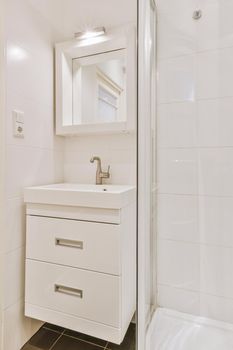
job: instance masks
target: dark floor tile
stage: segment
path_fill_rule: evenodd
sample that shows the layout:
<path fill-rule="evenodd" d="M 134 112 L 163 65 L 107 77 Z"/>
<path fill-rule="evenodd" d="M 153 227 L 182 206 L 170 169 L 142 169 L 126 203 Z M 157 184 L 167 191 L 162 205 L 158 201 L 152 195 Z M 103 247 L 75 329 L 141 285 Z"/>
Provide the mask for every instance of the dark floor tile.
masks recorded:
<path fill-rule="evenodd" d="M 37 347 L 35 347 L 31 345 L 28 343 L 26 344 L 25 344 L 21 350 L 41 350 Z"/>
<path fill-rule="evenodd" d="M 55 325 L 49 323 L 45 323 L 43 326 L 43 328 L 45 328 L 53 330 L 57 332 L 62 333 L 64 332 L 65 328 Z"/>
<path fill-rule="evenodd" d="M 70 330 L 66 330 L 64 334 L 70 336 L 83 340 L 87 342 L 88 342 L 104 347 L 107 345 L 107 341 L 93 337 L 92 337 L 88 335 L 77 332 Z"/>
<path fill-rule="evenodd" d="M 117 345 L 112 343 L 109 343 L 107 347 L 110 350 L 135 350 L 136 348 L 136 325 L 132 323 L 131 323 L 129 327 L 125 337 L 121 345 Z"/>
<path fill-rule="evenodd" d="M 60 333 L 49 330 L 42 327 L 29 341 L 28 344 L 38 348 L 42 350 L 47 350 L 51 348 L 51 347 L 60 336 Z"/>
<path fill-rule="evenodd" d="M 85 342 L 81 340 L 69 337 L 70 336 L 63 335 L 57 342 L 53 348 L 51 349 L 56 350 L 100 350 L 105 348 L 100 348 L 99 346 Z"/>

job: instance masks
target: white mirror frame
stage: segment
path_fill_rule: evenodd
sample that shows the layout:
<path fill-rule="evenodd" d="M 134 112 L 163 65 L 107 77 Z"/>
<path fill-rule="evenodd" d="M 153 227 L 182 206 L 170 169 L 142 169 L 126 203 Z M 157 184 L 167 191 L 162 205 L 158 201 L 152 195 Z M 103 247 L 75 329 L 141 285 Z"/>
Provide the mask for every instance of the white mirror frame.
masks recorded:
<path fill-rule="evenodd" d="M 136 83 L 137 79 L 136 60 L 136 29 L 131 27 L 120 31 L 116 31 L 100 37 L 83 40 L 75 40 L 56 44 L 55 48 L 56 54 L 56 134 L 65 136 L 70 135 L 95 134 L 118 133 L 125 133 L 134 132 L 136 128 Z M 119 122 L 88 124 L 72 125 L 73 115 L 73 59 L 117 50 L 126 49 L 126 88 L 127 102 L 126 121 Z"/>

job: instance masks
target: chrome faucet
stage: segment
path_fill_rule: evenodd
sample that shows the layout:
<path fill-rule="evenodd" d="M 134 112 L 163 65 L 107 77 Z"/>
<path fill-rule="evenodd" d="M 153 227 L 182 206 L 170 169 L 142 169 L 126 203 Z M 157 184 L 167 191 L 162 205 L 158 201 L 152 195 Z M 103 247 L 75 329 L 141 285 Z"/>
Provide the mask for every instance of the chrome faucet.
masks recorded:
<path fill-rule="evenodd" d="M 102 170 L 101 163 L 101 159 L 98 157 L 95 156 L 90 159 L 91 164 L 92 163 L 94 163 L 94 161 L 97 161 L 97 165 L 96 178 L 96 185 L 101 185 L 103 181 L 104 177 L 106 179 L 110 178 L 110 166 L 108 166 L 108 170 L 107 172 L 103 172 Z"/>

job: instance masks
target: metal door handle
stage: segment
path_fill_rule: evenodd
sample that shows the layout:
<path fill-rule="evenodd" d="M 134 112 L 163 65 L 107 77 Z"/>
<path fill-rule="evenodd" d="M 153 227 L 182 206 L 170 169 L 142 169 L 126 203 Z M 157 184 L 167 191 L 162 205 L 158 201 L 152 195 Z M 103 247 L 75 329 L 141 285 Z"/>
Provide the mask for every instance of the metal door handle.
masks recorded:
<path fill-rule="evenodd" d="M 83 247 L 83 241 L 78 241 L 65 239 L 59 238 L 55 238 L 55 244 L 59 246 L 74 248 L 81 249 L 82 251 Z"/>
<path fill-rule="evenodd" d="M 55 284 L 54 288 L 55 292 L 56 292 L 69 295 L 72 296 L 74 296 L 82 299 L 83 297 L 83 290 L 73 288 L 61 285 L 59 285 Z"/>

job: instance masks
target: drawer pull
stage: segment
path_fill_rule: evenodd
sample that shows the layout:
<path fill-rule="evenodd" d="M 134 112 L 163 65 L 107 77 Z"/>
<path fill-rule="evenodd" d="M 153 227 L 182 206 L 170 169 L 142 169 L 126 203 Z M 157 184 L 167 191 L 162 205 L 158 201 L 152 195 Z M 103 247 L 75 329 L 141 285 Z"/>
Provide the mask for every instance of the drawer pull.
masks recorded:
<path fill-rule="evenodd" d="M 55 292 L 56 292 L 69 295 L 77 297 L 82 299 L 83 297 L 83 292 L 82 290 L 73 288 L 55 284 L 54 288 Z"/>
<path fill-rule="evenodd" d="M 59 246 L 68 247 L 72 248 L 83 249 L 83 242 L 81 241 L 69 240 L 67 239 L 55 238 L 55 244 Z"/>

